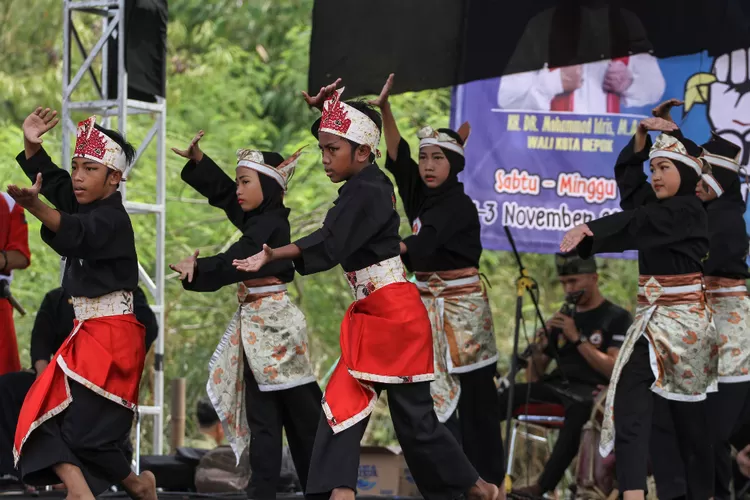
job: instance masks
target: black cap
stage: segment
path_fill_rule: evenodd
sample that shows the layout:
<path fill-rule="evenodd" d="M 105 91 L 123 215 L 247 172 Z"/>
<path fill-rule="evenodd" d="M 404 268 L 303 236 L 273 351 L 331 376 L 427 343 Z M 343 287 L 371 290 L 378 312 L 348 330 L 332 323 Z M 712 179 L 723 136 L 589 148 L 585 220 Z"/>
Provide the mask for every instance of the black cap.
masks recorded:
<path fill-rule="evenodd" d="M 555 253 L 555 262 L 557 270 L 559 276 L 564 276 L 582 274 L 591 274 L 597 272 L 597 265 L 594 257 L 587 258 L 585 259 L 580 257 L 575 250 L 567 253 Z"/>

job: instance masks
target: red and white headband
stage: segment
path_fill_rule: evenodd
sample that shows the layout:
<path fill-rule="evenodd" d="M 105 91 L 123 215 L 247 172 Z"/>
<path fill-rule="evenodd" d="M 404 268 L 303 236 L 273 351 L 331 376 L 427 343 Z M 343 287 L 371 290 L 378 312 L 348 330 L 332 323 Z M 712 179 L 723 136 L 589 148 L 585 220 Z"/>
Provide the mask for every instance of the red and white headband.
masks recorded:
<path fill-rule="evenodd" d="M 115 141 L 99 130 L 95 128 L 96 117 L 92 116 L 87 119 L 79 123 L 77 127 L 75 151 L 72 158 L 85 158 L 103 164 L 110 169 L 122 172 L 124 178 L 128 168 L 126 157 L 121 146 Z"/>
<path fill-rule="evenodd" d="M 324 103 L 320 125 L 319 132 L 327 132 L 350 140 L 358 144 L 370 146 L 372 153 L 379 157 L 381 152 L 377 149 L 380 138 L 380 131 L 376 124 L 365 114 L 340 100 L 344 87 L 334 92 Z"/>

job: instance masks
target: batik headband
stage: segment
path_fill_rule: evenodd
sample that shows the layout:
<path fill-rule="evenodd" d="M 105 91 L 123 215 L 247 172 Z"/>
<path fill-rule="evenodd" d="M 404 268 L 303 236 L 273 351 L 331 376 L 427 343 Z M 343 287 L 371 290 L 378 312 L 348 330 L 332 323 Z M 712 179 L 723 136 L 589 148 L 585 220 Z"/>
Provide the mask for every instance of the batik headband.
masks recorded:
<path fill-rule="evenodd" d="M 237 168 L 243 167 L 252 169 L 258 172 L 274 179 L 282 188 L 285 193 L 288 189 L 288 185 L 292 178 L 298 161 L 304 147 L 303 147 L 290 156 L 276 167 L 266 164 L 263 153 L 261 151 L 246 149 L 238 149 L 236 154 L 238 159 Z"/>
<path fill-rule="evenodd" d="M 684 145 L 676 138 L 670 135 L 662 133 L 655 140 L 649 154 L 650 159 L 662 157 L 678 161 L 693 169 L 699 177 L 702 175 L 702 169 L 699 160 L 688 154 Z"/>
<path fill-rule="evenodd" d="M 123 177 L 127 170 L 127 161 L 122 147 L 116 142 L 101 131 L 95 128 L 96 117 L 92 116 L 87 119 L 79 123 L 77 127 L 75 151 L 72 158 L 85 158 L 103 164 L 109 168 L 115 170 L 122 172 Z"/>
<path fill-rule="evenodd" d="M 319 131 L 333 134 L 352 141 L 357 144 L 370 146 L 372 153 L 378 157 L 382 156 L 377 148 L 380 140 L 380 131 L 375 122 L 362 112 L 340 100 L 340 96 L 345 91 L 343 87 L 334 92 L 324 103 Z"/>
<path fill-rule="evenodd" d="M 420 140 L 419 147 L 420 149 L 424 147 L 433 145 L 453 151 L 464 157 L 464 148 L 457 140 L 446 133 L 435 130 L 431 126 L 427 126 L 418 131 L 417 135 Z"/>

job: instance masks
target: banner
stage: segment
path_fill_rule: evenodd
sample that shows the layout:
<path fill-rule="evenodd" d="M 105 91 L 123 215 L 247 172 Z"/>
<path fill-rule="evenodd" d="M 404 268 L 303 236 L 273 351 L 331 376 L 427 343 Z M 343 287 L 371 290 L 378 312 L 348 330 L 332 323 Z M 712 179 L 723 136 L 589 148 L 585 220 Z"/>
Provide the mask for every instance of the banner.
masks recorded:
<path fill-rule="evenodd" d="M 502 226 L 510 226 L 520 252 L 550 253 L 557 252 L 564 230 L 619 210 L 619 195 L 614 177 L 614 166 L 619 152 L 628 144 L 640 120 L 651 115 L 651 108 L 672 96 L 685 101 L 684 107 L 673 108 L 672 116 L 687 136 L 700 145 L 708 139 L 712 131 L 743 147 L 742 165 L 747 165 L 750 146 L 750 50 L 739 50 L 713 58 L 704 53 L 660 59 L 644 54 L 559 68 L 549 68 L 463 84 L 454 89 L 451 123 L 454 128 L 468 120 L 473 128 L 466 149 L 466 168 L 460 177 L 479 210 L 482 227 L 482 242 L 485 249 L 510 250 L 509 245 Z M 623 256 L 631 258 L 636 254 L 629 252 Z"/>

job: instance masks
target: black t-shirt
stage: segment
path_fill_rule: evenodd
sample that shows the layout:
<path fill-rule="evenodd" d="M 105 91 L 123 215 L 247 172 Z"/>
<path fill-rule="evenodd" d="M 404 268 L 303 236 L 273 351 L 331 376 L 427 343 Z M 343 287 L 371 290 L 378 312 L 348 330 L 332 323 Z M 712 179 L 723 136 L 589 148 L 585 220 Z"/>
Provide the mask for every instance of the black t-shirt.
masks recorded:
<path fill-rule="evenodd" d="M 619 348 L 624 340 L 626 333 L 632 322 L 632 318 L 629 312 L 606 299 L 601 305 L 594 309 L 588 311 L 575 313 L 574 320 L 576 325 L 582 335 L 586 337 L 587 341 L 604 353 L 611 347 Z M 552 330 L 545 354 L 557 362 L 558 367 L 545 378 L 551 381 L 569 380 L 572 385 L 585 385 L 594 387 L 598 384 L 608 384 L 610 380 L 589 365 L 576 346 L 572 343 L 558 330 Z"/>

